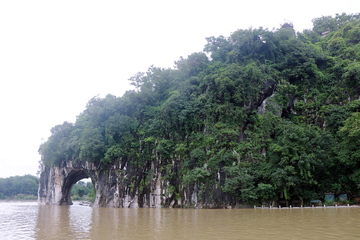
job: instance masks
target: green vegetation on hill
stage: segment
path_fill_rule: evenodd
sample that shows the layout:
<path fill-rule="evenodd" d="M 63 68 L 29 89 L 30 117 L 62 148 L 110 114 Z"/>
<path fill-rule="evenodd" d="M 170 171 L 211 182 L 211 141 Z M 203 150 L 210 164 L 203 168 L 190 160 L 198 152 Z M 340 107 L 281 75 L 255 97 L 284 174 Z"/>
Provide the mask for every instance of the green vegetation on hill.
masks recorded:
<path fill-rule="evenodd" d="M 18 199 L 37 199 L 37 194 L 39 186 L 39 180 L 37 177 L 30 175 L 26 175 L 22 176 L 18 176 L 6 178 L 0 178 L 0 199 L 13 199 L 11 198 Z"/>
<path fill-rule="evenodd" d="M 78 181 L 71 189 L 71 196 L 72 200 L 90 200 L 94 197 L 93 189 L 93 185 L 90 181 L 86 183 L 82 181 Z"/>
<path fill-rule="evenodd" d="M 95 97 L 89 101 L 84 111 L 79 115 L 75 124 L 66 122 L 51 129 L 52 136 L 39 149 L 44 165 L 60 165 L 64 160 L 99 162 L 104 169 L 118 161 L 128 161 L 132 169 L 125 170 L 133 173 L 131 179 L 124 179 L 129 186 L 139 186 L 140 190 L 145 186 L 152 173 L 150 167 L 153 160 L 158 159 L 163 177 L 169 182 L 169 191 L 178 195 L 181 186 L 197 183 L 202 192 L 219 187 L 235 199 L 248 203 L 277 200 L 282 193 L 287 200 L 296 197 L 305 200 L 323 197 L 324 192 L 359 194 L 360 186 L 360 85 L 360 14 L 338 14 L 334 17 L 329 16 L 313 19 L 314 29 L 295 34 L 291 24 L 285 24 L 282 28 L 272 31 L 264 28 L 237 30 L 228 37 L 209 37 L 203 52 L 194 53 L 175 62 L 175 69 L 165 69 L 151 66 L 146 73 L 138 73 L 129 79 L 135 90 L 126 92 L 121 98 L 109 95 L 102 99 Z M 261 105 L 266 98 L 266 105 L 263 112 L 259 111 Z"/>

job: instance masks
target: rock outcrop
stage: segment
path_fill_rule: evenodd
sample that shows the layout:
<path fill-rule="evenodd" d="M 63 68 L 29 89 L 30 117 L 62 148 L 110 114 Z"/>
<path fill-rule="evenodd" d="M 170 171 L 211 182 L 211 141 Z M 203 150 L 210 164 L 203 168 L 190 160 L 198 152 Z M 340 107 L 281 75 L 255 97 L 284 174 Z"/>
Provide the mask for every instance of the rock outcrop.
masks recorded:
<path fill-rule="evenodd" d="M 153 163 L 148 171 L 153 174 L 146 185 L 142 182 L 136 182 L 136 180 L 130 185 L 128 179 L 136 179 L 135 173 L 131 171 L 127 171 L 128 163 L 118 162 L 118 164 L 112 165 L 105 168 L 99 164 L 86 162 L 82 162 L 75 164 L 70 161 L 65 161 L 60 167 L 54 167 L 44 166 L 41 173 L 38 194 L 38 204 L 45 204 L 72 205 L 70 194 L 72 186 L 79 180 L 90 177 L 93 184 L 96 190 L 96 197 L 91 206 L 98 207 L 133 208 L 146 207 L 154 208 L 171 207 L 217 208 L 237 204 L 232 202 L 231 196 L 222 192 L 220 187 L 220 179 L 218 184 L 214 186 L 206 185 L 200 187 L 195 184 L 184 186 L 175 186 L 180 188 L 180 194 L 174 194 L 166 177 L 166 174 L 161 174 L 160 168 L 154 167 L 157 165 Z"/>
<path fill-rule="evenodd" d="M 71 205 L 72 203 L 70 194 L 72 186 L 78 181 L 85 178 L 90 178 L 96 191 L 96 199 L 91 205 L 97 207 L 105 207 L 128 208 L 148 207 L 155 208 L 168 207 L 221 208 L 226 208 L 235 207 L 240 205 L 245 206 L 242 202 L 237 202 L 233 196 L 222 191 L 222 187 L 225 182 L 225 175 L 220 165 L 220 170 L 217 175 L 217 179 L 211 182 L 203 183 L 194 182 L 190 184 L 186 185 L 179 180 L 180 170 L 182 168 L 180 156 L 176 156 L 170 161 L 164 162 L 161 156 L 157 155 L 156 148 L 158 143 L 156 139 L 153 153 L 152 160 L 143 165 L 138 163 L 129 157 L 122 158 L 113 164 L 105 165 L 99 161 L 91 162 L 83 162 L 61 161 L 60 166 L 42 166 L 38 194 L 38 204 L 48 204 Z M 258 100 L 248 106 L 247 114 L 252 114 L 252 109 L 258 109 L 268 97 L 272 96 L 276 83 L 269 80 L 264 83 L 261 95 Z"/>
<path fill-rule="evenodd" d="M 78 181 L 82 179 L 90 177 L 92 179 L 93 183 L 97 181 L 97 170 L 96 166 L 92 163 L 86 162 L 87 163 L 73 164 L 71 161 L 63 162 L 63 166 L 59 167 L 42 166 L 42 171 L 41 171 L 38 194 L 38 203 L 44 204 L 48 204 L 71 205 L 72 203 L 70 193 L 72 186 Z"/>

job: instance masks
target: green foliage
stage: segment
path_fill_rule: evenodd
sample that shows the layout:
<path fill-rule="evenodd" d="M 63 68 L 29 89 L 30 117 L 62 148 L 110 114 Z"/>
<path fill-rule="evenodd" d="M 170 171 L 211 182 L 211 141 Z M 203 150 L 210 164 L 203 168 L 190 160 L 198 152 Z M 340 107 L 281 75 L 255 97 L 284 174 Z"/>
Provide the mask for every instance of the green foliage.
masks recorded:
<path fill-rule="evenodd" d="M 338 204 L 334 201 L 329 200 L 331 201 L 326 201 L 325 204 L 327 206 L 335 206 L 335 204 Z"/>
<path fill-rule="evenodd" d="M 269 152 L 269 161 L 273 164 L 274 168 L 271 174 L 271 181 L 276 189 L 284 189 L 290 199 L 292 195 L 308 197 L 309 192 L 317 191 L 319 183 L 321 180 L 321 173 L 325 171 L 325 164 L 327 164 L 332 145 L 334 145 L 333 140 L 330 134 L 315 127 L 311 128 L 304 127 L 287 122 L 283 122 L 276 131 L 275 141 L 270 145 Z"/>
<path fill-rule="evenodd" d="M 210 172 L 207 170 L 206 169 L 197 167 L 190 171 L 187 176 L 184 177 L 183 182 L 186 184 L 190 184 L 198 181 L 201 182 L 205 182 L 208 178 L 210 176 Z"/>
<path fill-rule="evenodd" d="M 260 199 L 265 202 L 265 201 L 269 201 L 276 198 L 276 196 L 275 192 L 274 187 L 270 184 L 259 183 L 257 189 L 257 194 Z"/>
<path fill-rule="evenodd" d="M 96 197 L 96 191 L 94 187 L 93 186 L 91 191 L 87 196 L 87 200 L 92 201 L 90 202 L 94 202 Z"/>
<path fill-rule="evenodd" d="M 30 198 L 34 198 L 28 196 L 35 196 L 35 200 L 37 197 L 37 193 L 39 186 L 39 180 L 37 177 L 30 175 L 25 175 L 23 176 L 18 176 L 6 178 L 0 178 L 0 199 L 13 198 L 17 196 L 17 198 L 24 198 L 22 199 Z"/>
<path fill-rule="evenodd" d="M 86 182 L 80 181 L 79 181 L 72 187 L 71 192 L 71 196 L 73 200 L 81 200 L 84 195 L 88 195 L 92 192 L 94 188 L 93 189 L 93 184 L 90 182 L 84 183 Z"/>
<path fill-rule="evenodd" d="M 351 63 L 346 67 L 344 69 L 343 79 L 345 80 L 346 85 L 350 88 L 354 89 L 356 92 L 354 93 L 356 93 L 360 90 L 359 85 L 360 87 L 360 62 L 356 61 L 355 61 Z"/>
<path fill-rule="evenodd" d="M 360 143 L 360 112 L 355 112 L 348 118 L 345 121 L 344 128 L 343 126 L 340 130 L 341 135 L 343 136 L 343 140 L 342 145 L 345 152 L 346 150 L 346 154 L 344 154 L 346 157 L 346 164 L 358 167 L 360 163 L 360 147 L 359 149 Z M 353 180 L 357 178 L 354 176 L 358 176 L 358 170 L 357 168 L 355 172 L 352 176 Z"/>
<path fill-rule="evenodd" d="M 344 107 L 343 107 L 336 105 L 329 105 L 331 106 L 327 107 L 326 112 L 327 117 L 326 118 L 326 126 L 329 131 L 333 134 L 335 135 L 344 124 L 344 120 L 346 120 L 349 114 Z"/>
<path fill-rule="evenodd" d="M 18 194 L 14 196 L 14 199 L 17 200 L 37 200 L 37 196 L 33 195 L 26 195 L 22 194 Z"/>
<path fill-rule="evenodd" d="M 254 178 L 255 178 L 251 173 L 251 169 L 239 167 L 240 166 L 233 166 L 229 167 L 224 167 L 224 171 L 228 176 L 222 191 L 230 193 L 235 196 L 240 196 L 243 201 L 249 203 L 254 202 L 257 198 L 257 194 L 256 194 Z"/>
<path fill-rule="evenodd" d="M 286 23 L 279 29 L 273 30 L 252 28 L 234 31 L 230 36 L 208 37 L 204 50 L 211 58 L 202 52 L 194 53 L 175 62 L 175 69 L 166 69 L 150 66 L 147 72 L 139 72 L 128 80 L 137 89 L 126 93 L 121 97 L 108 95 L 104 98 L 94 97 L 88 103 L 84 112 L 79 115 L 75 124 L 65 122 L 51 129 L 52 136 L 39 148 L 44 165 L 60 166 L 64 161 L 88 161 L 97 163 L 105 170 L 115 163 L 128 164 L 130 175 L 136 174 L 137 178 L 124 179 L 124 183 L 133 191 L 145 192 L 153 178 L 152 166 L 157 167 L 169 183 L 168 193 L 179 197 L 180 191 L 174 191 L 182 186 L 196 183 L 200 186 L 221 187 L 223 192 L 231 194 L 234 200 L 257 203 L 279 198 L 280 193 L 285 193 L 286 200 L 295 197 L 308 200 L 321 195 L 326 191 L 341 191 L 356 194 L 360 189 L 359 135 L 360 89 L 360 14 L 343 14 L 313 18 L 314 29 L 295 34 L 292 24 Z M 266 105 L 261 116 L 256 112 L 262 104 Z M 79 197 L 84 193 L 77 191 Z"/>
<path fill-rule="evenodd" d="M 43 143 L 39 148 L 39 152 L 42 156 L 46 156 L 45 162 L 44 160 L 45 165 L 59 165 L 62 160 L 67 160 L 70 156 L 71 152 L 68 145 L 69 138 L 74 128 L 73 124 L 65 122 L 61 125 L 57 125 L 51 129 L 51 135 L 47 142 Z"/>

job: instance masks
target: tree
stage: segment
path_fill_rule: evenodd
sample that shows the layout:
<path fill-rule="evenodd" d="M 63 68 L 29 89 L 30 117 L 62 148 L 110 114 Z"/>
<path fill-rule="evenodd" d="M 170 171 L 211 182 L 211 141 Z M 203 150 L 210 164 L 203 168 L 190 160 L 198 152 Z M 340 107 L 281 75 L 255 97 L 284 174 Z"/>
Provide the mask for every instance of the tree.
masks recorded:
<path fill-rule="evenodd" d="M 85 195 L 89 195 L 87 194 L 91 193 L 93 186 L 91 182 L 86 183 L 82 181 L 79 181 L 72 187 L 71 192 L 71 196 L 73 197 L 77 195 L 78 196 L 81 198 L 82 197 Z"/>
<path fill-rule="evenodd" d="M 354 93 L 359 94 L 360 94 L 360 62 L 356 61 L 354 61 L 346 67 L 344 69 L 343 79 L 344 79 L 346 84 L 349 88 L 349 90 L 355 90 L 356 92 Z"/>
<path fill-rule="evenodd" d="M 360 147 L 359 149 L 360 143 L 360 112 L 354 112 L 350 117 L 345 120 L 345 125 L 340 129 L 340 133 L 343 137 L 343 142 L 342 144 L 344 148 L 348 151 L 348 157 L 347 164 L 354 166 L 358 165 L 360 162 Z"/>
<path fill-rule="evenodd" d="M 311 197 L 311 192 L 316 192 L 319 188 L 319 182 L 321 181 L 322 173 L 327 162 L 329 152 L 333 143 L 331 136 L 327 132 L 322 132 L 315 127 L 309 129 L 301 126 L 295 125 L 289 122 L 285 122 L 278 127 L 274 142 L 270 145 L 268 157 L 269 162 L 274 166 L 271 174 L 272 178 L 272 184 L 278 192 L 285 191 L 285 196 L 288 200 L 293 195 L 307 198 Z"/>
<path fill-rule="evenodd" d="M 314 31 L 319 34 L 321 34 L 326 31 L 335 31 L 338 27 L 335 19 L 331 16 L 323 16 L 321 17 L 312 19 L 313 25 L 313 31 Z"/>
<path fill-rule="evenodd" d="M 21 176 L 17 176 L 6 178 L 0 178 L 0 199 L 8 198 L 12 198 L 16 195 L 20 194 L 37 196 L 37 192 L 39 187 L 39 179 L 36 177 L 28 174 L 28 175 Z"/>

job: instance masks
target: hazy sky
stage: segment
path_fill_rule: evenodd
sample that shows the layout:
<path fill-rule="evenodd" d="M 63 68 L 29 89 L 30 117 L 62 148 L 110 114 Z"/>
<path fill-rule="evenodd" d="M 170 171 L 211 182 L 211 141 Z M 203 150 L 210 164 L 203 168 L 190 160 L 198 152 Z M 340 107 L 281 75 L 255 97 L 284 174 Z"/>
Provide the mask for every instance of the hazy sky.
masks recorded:
<path fill-rule="evenodd" d="M 188 0 L 176 1 L 167 0 L 163 1 L 152 0 L 142 1 L 95 1 L 87 0 L 35 1 L 2 0 L 0 4 L 0 166 L 0 177 L 29 174 L 36 174 L 40 157 L 37 151 L 41 143 L 49 137 L 51 128 L 66 121 L 75 122 L 77 115 L 83 111 L 89 99 L 97 95 L 103 97 L 109 93 L 121 97 L 127 89 L 131 89 L 127 80 L 137 72 L 146 70 L 152 64 L 158 67 L 173 67 L 175 61 L 181 56 L 185 57 L 194 52 L 202 51 L 206 42 L 205 37 L 224 35 L 229 36 L 232 31 L 251 27 L 278 28 L 286 20 L 293 22 L 296 31 L 312 28 L 312 18 L 345 12 L 349 14 L 360 11 L 360 0 L 325 1 L 321 0 L 285 1 L 270 0 L 244 1 L 239 0 L 205 1 Z"/>

